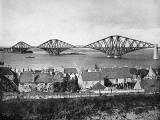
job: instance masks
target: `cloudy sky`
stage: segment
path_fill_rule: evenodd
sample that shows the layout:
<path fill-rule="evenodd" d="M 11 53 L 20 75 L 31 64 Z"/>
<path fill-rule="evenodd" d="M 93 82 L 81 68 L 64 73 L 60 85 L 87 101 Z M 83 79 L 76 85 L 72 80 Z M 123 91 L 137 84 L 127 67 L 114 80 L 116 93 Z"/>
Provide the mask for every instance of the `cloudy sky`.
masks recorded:
<path fill-rule="evenodd" d="M 111 35 L 115 35 L 116 34 L 140 40 L 152 43 L 158 43 L 160 46 L 160 14 L 158 13 L 160 10 L 160 4 L 159 0 L 0 0 L 0 46 L 11 46 L 15 44 L 20 41 L 23 41 L 33 46 L 37 46 L 46 41 L 50 39 L 59 39 L 74 45 L 85 45 Z"/>

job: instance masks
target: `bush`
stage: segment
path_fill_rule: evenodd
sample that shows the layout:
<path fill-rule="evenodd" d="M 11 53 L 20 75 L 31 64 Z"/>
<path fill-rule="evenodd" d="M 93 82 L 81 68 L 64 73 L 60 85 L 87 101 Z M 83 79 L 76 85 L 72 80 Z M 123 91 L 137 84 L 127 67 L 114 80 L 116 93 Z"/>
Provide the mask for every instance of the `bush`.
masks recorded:
<path fill-rule="evenodd" d="M 19 100 L 21 101 L 15 100 L 3 102 L 3 110 L 2 112 L 3 116 L 10 118 L 25 119 L 42 120 L 47 119 L 51 120 L 52 119 L 83 119 L 87 116 L 91 116 L 97 114 L 97 111 L 103 111 L 109 114 L 113 114 L 115 109 L 117 109 L 121 112 L 128 112 L 134 110 L 135 110 L 136 113 L 140 111 L 141 112 L 145 111 L 150 108 L 146 106 L 151 106 L 155 107 L 156 106 L 160 107 L 160 104 L 159 99 L 160 95 L 158 94 L 156 95 L 127 95 L 107 96 L 93 97 L 79 98 L 67 99 L 69 98 L 62 99 L 58 99 L 38 100 Z"/>

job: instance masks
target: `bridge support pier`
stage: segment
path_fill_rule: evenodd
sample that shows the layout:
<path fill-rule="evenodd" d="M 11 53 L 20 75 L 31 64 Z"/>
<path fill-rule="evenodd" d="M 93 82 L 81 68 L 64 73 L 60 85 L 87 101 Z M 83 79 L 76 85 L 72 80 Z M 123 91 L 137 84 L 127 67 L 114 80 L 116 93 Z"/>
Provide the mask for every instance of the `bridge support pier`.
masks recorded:
<path fill-rule="evenodd" d="M 159 59 L 158 54 L 158 44 L 155 44 L 154 47 L 154 52 L 153 59 L 156 59 L 154 60 Z"/>
<path fill-rule="evenodd" d="M 115 55 L 107 55 L 108 58 L 121 58 L 121 56 Z"/>

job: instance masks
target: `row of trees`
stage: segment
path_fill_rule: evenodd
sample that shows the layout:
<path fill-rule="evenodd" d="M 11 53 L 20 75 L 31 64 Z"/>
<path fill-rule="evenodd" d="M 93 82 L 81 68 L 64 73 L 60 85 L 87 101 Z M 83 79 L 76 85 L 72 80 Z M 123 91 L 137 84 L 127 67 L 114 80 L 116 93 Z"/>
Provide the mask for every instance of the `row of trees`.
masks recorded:
<path fill-rule="evenodd" d="M 111 82 L 107 77 L 107 75 L 104 79 L 104 85 L 108 87 L 115 86 L 117 86 L 119 88 L 124 88 L 126 86 L 130 88 L 134 88 L 132 87 L 136 84 L 134 83 L 130 83 L 130 82 L 122 84 L 124 85 L 118 84 L 116 85 Z M 130 68 L 130 72 L 132 75 L 136 75 L 138 77 L 139 75 L 142 80 L 146 75 L 147 77 L 147 75 L 149 71 L 145 69 L 142 69 Z"/>
<path fill-rule="evenodd" d="M 107 87 L 114 87 L 118 89 L 130 89 L 134 88 L 135 82 L 131 82 L 123 83 L 113 84 L 106 76 L 104 79 L 104 85 Z"/>
<path fill-rule="evenodd" d="M 140 77 L 142 80 L 146 75 L 147 77 L 147 75 L 149 71 L 150 70 L 144 69 L 142 69 L 130 68 L 130 73 L 137 76 L 141 76 Z"/>
<path fill-rule="evenodd" d="M 17 88 L 18 84 L 18 78 L 16 73 L 12 71 L 11 71 L 13 75 L 14 76 L 12 80 L 5 76 L 5 74 L 3 75 L 2 73 L 0 76 L 0 91 L 7 92 L 19 91 L 18 90 L 18 86 Z"/>
<path fill-rule="evenodd" d="M 77 92 L 81 89 L 80 88 L 78 84 L 78 78 L 75 74 L 75 78 L 70 79 L 70 75 L 68 74 L 67 73 L 66 77 L 63 78 L 63 82 L 58 82 L 54 83 L 53 88 L 54 88 L 54 92 Z"/>

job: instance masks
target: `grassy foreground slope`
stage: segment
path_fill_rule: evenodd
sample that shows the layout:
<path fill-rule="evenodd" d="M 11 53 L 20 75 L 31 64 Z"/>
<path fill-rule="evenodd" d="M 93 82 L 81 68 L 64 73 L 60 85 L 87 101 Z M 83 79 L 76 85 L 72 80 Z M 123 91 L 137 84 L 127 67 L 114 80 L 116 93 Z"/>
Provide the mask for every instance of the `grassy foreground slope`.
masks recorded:
<path fill-rule="evenodd" d="M 122 118 L 127 120 L 129 118 L 126 118 L 129 112 L 133 116 L 144 113 L 148 113 L 151 111 L 158 112 L 160 109 L 160 94 L 155 94 L 157 95 L 127 95 L 107 96 L 93 97 L 83 98 L 63 99 L 59 99 L 37 100 L 14 100 L 6 101 L 1 104 L 1 118 L 6 119 L 15 120 L 48 120 L 61 119 L 72 120 L 79 119 L 77 120 L 84 119 L 97 119 L 97 117 L 99 117 L 98 119 L 108 119 L 111 117 L 117 117 L 117 119 L 121 117 Z M 157 112 L 156 116 L 152 115 L 152 116 L 155 120 L 160 118 L 160 117 Z"/>

